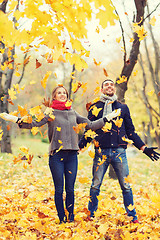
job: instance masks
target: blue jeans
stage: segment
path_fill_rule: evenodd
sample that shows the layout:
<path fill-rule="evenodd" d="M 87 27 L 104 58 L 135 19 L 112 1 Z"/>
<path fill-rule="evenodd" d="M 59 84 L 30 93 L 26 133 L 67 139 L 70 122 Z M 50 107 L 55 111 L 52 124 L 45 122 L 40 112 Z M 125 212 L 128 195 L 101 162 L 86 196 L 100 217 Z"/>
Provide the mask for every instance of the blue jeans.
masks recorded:
<path fill-rule="evenodd" d="M 74 221 L 74 186 L 76 178 L 77 172 L 78 161 L 77 158 L 77 151 L 71 151 L 73 150 L 68 151 L 62 150 L 54 154 L 49 156 L 49 166 L 51 171 L 54 184 L 55 188 L 55 203 L 58 215 L 60 222 L 65 220 L 65 213 L 63 199 L 64 178 L 65 176 L 65 185 L 66 197 L 65 202 L 66 208 L 69 214 L 69 219 L 70 221 Z"/>
<path fill-rule="evenodd" d="M 123 148 L 108 148 L 106 149 L 101 149 L 101 153 L 100 154 L 96 148 L 95 153 L 95 157 L 93 161 L 93 166 L 92 173 L 93 175 L 92 182 L 90 190 L 90 200 L 88 205 L 88 209 L 90 212 L 90 216 L 92 217 L 94 216 L 94 212 L 97 210 L 98 206 L 98 201 L 97 196 L 98 196 L 100 192 L 100 188 L 103 180 L 103 178 L 108 168 L 109 164 L 112 164 L 118 179 L 122 192 L 123 196 L 123 200 L 126 211 L 128 215 L 133 217 L 132 221 L 137 220 L 136 211 L 135 209 L 131 210 L 128 209 L 129 204 L 134 205 L 133 198 L 132 190 L 129 183 L 125 180 L 129 174 L 128 161 L 127 163 L 126 150 Z M 106 157 L 105 161 L 101 164 L 102 157 L 105 158 L 102 156 L 106 156 Z"/>

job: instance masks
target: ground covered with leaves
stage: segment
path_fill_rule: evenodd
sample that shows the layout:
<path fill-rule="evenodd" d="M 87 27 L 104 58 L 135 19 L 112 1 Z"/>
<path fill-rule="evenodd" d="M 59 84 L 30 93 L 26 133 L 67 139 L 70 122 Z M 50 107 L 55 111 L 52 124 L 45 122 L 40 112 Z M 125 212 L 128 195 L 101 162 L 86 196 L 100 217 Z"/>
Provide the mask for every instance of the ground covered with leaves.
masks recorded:
<path fill-rule="evenodd" d="M 130 218 L 126 216 L 123 206 L 122 194 L 117 181 L 109 178 L 107 173 L 104 179 L 99 198 L 99 208 L 93 221 L 87 221 L 87 207 L 89 199 L 89 190 L 91 182 L 91 176 L 92 161 L 87 152 L 79 154 L 79 167 L 75 190 L 75 223 L 59 224 L 54 203 L 54 188 L 48 164 L 48 159 L 47 154 L 48 144 L 42 142 L 38 139 L 14 139 L 13 144 L 13 150 L 14 154 L 0 154 L 0 174 L 1 178 L 0 183 L 0 240 L 6 239 L 39 240 L 65 239 L 78 240 L 83 239 L 90 240 L 94 239 L 107 240 L 154 239 L 152 240 L 160 239 L 160 178 L 159 174 L 160 168 L 159 162 L 153 162 L 147 158 L 141 153 L 135 150 L 131 150 L 132 154 L 128 157 L 130 169 L 130 180 L 134 195 L 134 201 L 140 224 L 136 224 L 130 223 Z M 23 145 L 29 148 L 29 153 L 33 155 L 32 163 L 28 164 L 25 159 L 15 164 L 13 161 L 18 154 L 18 148 Z"/>

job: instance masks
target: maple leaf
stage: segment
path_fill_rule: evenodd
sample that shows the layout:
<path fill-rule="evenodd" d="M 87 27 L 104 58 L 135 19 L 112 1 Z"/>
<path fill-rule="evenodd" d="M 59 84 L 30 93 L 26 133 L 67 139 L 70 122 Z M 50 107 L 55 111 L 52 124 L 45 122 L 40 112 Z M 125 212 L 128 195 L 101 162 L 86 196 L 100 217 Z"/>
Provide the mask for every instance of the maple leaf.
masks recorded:
<path fill-rule="evenodd" d="M 133 142 L 133 141 L 127 138 L 126 139 L 124 135 L 122 138 L 123 141 L 129 142 L 127 143 L 132 144 Z"/>
<path fill-rule="evenodd" d="M 132 181 L 130 175 L 128 175 L 128 176 L 124 178 L 124 181 L 127 183 L 131 183 Z"/>
<path fill-rule="evenodd" d="M 95 105 L 92 110 L 92 114 L 97 117 L 99 113 L 102 109 L 103 108 L 97 108 Z"/>
<path fill-rule="evenodd" d="M 138 71 L 137 69 L 134 73 L 133 71 L 133 75 L 136 76 L 138 72 Z"/>
<path fill-rule="evenodd" d="M 10 98 L 6 100 L 12 105 L 14 105 L 14 104 Z"/>
<path fill-rule="evenodd" d="M 93 142 L 95 147 L 98 148 L 99 146 L 99 142 L 94 139 Z"/>
<path fill-rule="evenodd" d="M 56 130 L 60 132 L 61 131 L 61 127 L 56 127 Z"/>
<path fill-rule="evenodd" d="M 119 43 L 120 43 L 121 39 L 121 37 L 117 38 L 116 37 L 116 42 Z"/>
<path fill-rule="evenodd" d="M 112 126 L 112 122 L 106 122 L 102 129 L 104 132 L 109 132 L 111 130 Z"/>
<path fill-rule="evenodd" d="M 99 22 L 101 26 L 105 29 L 107 26 L 109 21 L 110 25 L 115 25 L 115 24 L 114 20 L 119 18 L 118 17 L 118 16 L 113 13 L 114 9 L 115 8 L 111 5 L 107 4 L 107 3 L 106 1 L 107 7 L 107 11 L 105 10 L 100 9 L 98 13 L 96 14 L 96 18 L 97 18 L 101 21 Z"/>
<path fill-rule="evenodd" d="M 36 58 L 36 69 L 40 67 L 42 65 Z"/>
<path fill-rule="evenodd" d="M 90 150 L 88 153 L 88 155 L 92 158 L 94 158 L 95 154 L 95 152 Z"/>
<path fill-rule="evenodd" d="M 155 16 L 153 16 L 149 23 L 153 26 L 155 26 L 156 19 Z"/>
<path fill-rule="evenodd" d="M 130 204 L 129 206 L 126 207 L 130 210 L 128 211 L 131 211 L 135 208 L 134 205 Z"/>
<path fill-rule="evenodd" d="M 120 128 L 122 126 L 123 120 L 122 118 L 119 119 L 118 117 L 117 120 L 113 120 L 113 121 L 118 128 Z"/>
<path fill-rule="evenodd" d="M 92 139 L 96 137 L 97 135 L 95 132 L 90 129 L 86 132 L 85 133 L 85 139 L 87 139 L 87 137 L 93 138 Z"/>
<path fill-rule="evenodd" d="M 99 159 L 98 164 L 98 166 L 102 165 L 106 160 L 107 159 L 106 155 L 102 155 L 102 159 Z"/>
<path fill-rule="evenodd" d="M 104 75 L 107 77 L 108 77 L 108 74 L 105 68 L 103 68 Z"/>
<path fill-rule="evenodd" d="M 86 127 L 87 123 L 81 123 L 76 126 L 73 126 L 74 131 L 78 134 L 80 131 Z"/>
<path fill-rule="evenodd" d="M 98 94 L 100 91 L 100 86 L 97 86 L 94 90 L 94 94 Z"/>
<path fill-rule="evenodd" d="M 28 115 L 27 106 L 26 104 L 24 107 L 23 107 L 19 105 L 18 106 L 18 110 L 20 114 L 22 117 L 26 115 Z"/>
<path fill-rule="evenodd" d="M 133 25 L 133 29 L 137 34 L 139 38 L 139 41 L 141 41 L 147 36 L 147 32 L 145 30 L 143 25 L 139 26 L 139 23 L 134 23 Z"/>
<path fill-rule="evenodd" d="M 14 88 L 10 88 L 12 89 L 8 89 L 8 93 L 12 101 L 13 100 L 18 98 L 14 95 L 16 95 L 16 90 L 15 92 Z"/>
<path fill-rule="evenodd" d="M 68 100 L 65 104 L 66 107 L 70 107 L 72 104 L 72 100 Z"/>
<path fill-rule="evenodd" d="M 95 59 L 95 57 L 93 60 L 95 65 L 98 66 L 102 63 L 101 62 L 97 63 Z"/>
<path fill-rule="evenodd" d="M 151 91 L 147 93 L 148 96 L 152 96 L 154 94 L 154 90 Z"/>
<path fill-rule="evenodd" d="M 72 89 L 73 93 L 76 93 L 78 90 L 82 85 L 82 83 L 78 81 L 74 82 L 76 83 L 72 83 Z"/>
<path fill-rule="evenodd" d="M 88 112 L 92 103 L 90 102 L 89 101 L 86 105 L 86 109 Z"/>
<path fill-rule="evenodd" d="M 44 77 L 42 81 L 41 79 L 41 84 L 44 89 L 46 88 L 46 84 L 48 79 L 52 72 L 53 71 L 47 71 L 47 72 Z"/>
<path fill-rule="evenodd" d="M 38 105 L 39 106 L 36 106 L 30 109 L 30 113 L 32 116 L 41 114 L 42 113 L 41 108 L 42 110 L 42 107 Z"/>
<path fill-rule="evenodd" d="M 120 76 L 119 75 L 119 80 L 117 80 L 117 83 L 120 84 L 124 82 L 127 82 L 127 77 L 123 75 L 122 77 Z"/>
<path fill-rule="evenodd" d="M 31 130 L 32 134 L 35 135 L 39 132 L 39 131 L 38 127 L 33 127 Z"/>
<path fill-rule="evenodd" d="M 87 83 L 83 83 L 82 81 L 81 89 L 83 89 L 83 90 L 82 97 L 83 95 L 87 90 Z"/>

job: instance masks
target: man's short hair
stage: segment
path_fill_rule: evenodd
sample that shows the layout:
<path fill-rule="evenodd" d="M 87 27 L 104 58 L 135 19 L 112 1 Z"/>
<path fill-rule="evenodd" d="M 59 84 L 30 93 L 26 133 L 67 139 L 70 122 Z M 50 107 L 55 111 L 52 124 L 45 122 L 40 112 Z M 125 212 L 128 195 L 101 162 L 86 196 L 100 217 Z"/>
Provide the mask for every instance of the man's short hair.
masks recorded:
<path fill-rule="evenodd" d="M 102 90 L 103 88 L 103 86 L 105 82 L 109 81 L 115 84 L 113 80 L 109 79 L 107 79 L 103 81 L 101 85 Z"/>

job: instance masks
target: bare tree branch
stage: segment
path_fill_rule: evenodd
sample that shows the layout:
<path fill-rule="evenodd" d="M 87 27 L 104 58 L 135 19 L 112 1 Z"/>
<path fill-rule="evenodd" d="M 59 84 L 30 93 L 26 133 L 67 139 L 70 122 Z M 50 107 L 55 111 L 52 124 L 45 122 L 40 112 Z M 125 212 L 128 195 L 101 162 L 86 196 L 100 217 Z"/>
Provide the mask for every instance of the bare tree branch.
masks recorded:
<path fill-rule="evenodd" d="M 24 75 L 25 69 L 27 65 L 29 62 L 29 60 L 25 62 L 25 61 L 27 57 L 27 51 L 24 56 L 24 59 L 22 72 L 21 76 L 18 82 L 19 85 L 22 80 Z"/>
<path fill-rule="evenodd" d="M 155 12 L 160 5 L 160 3 L 159 3 L 152 12 L 147 15 L 144 19 L 143 21 L 145 21 L 147 18 L 151 16 L 153 12 Z M 147 3 L 147 5 L 148 5 L 148 4 Z"/>

